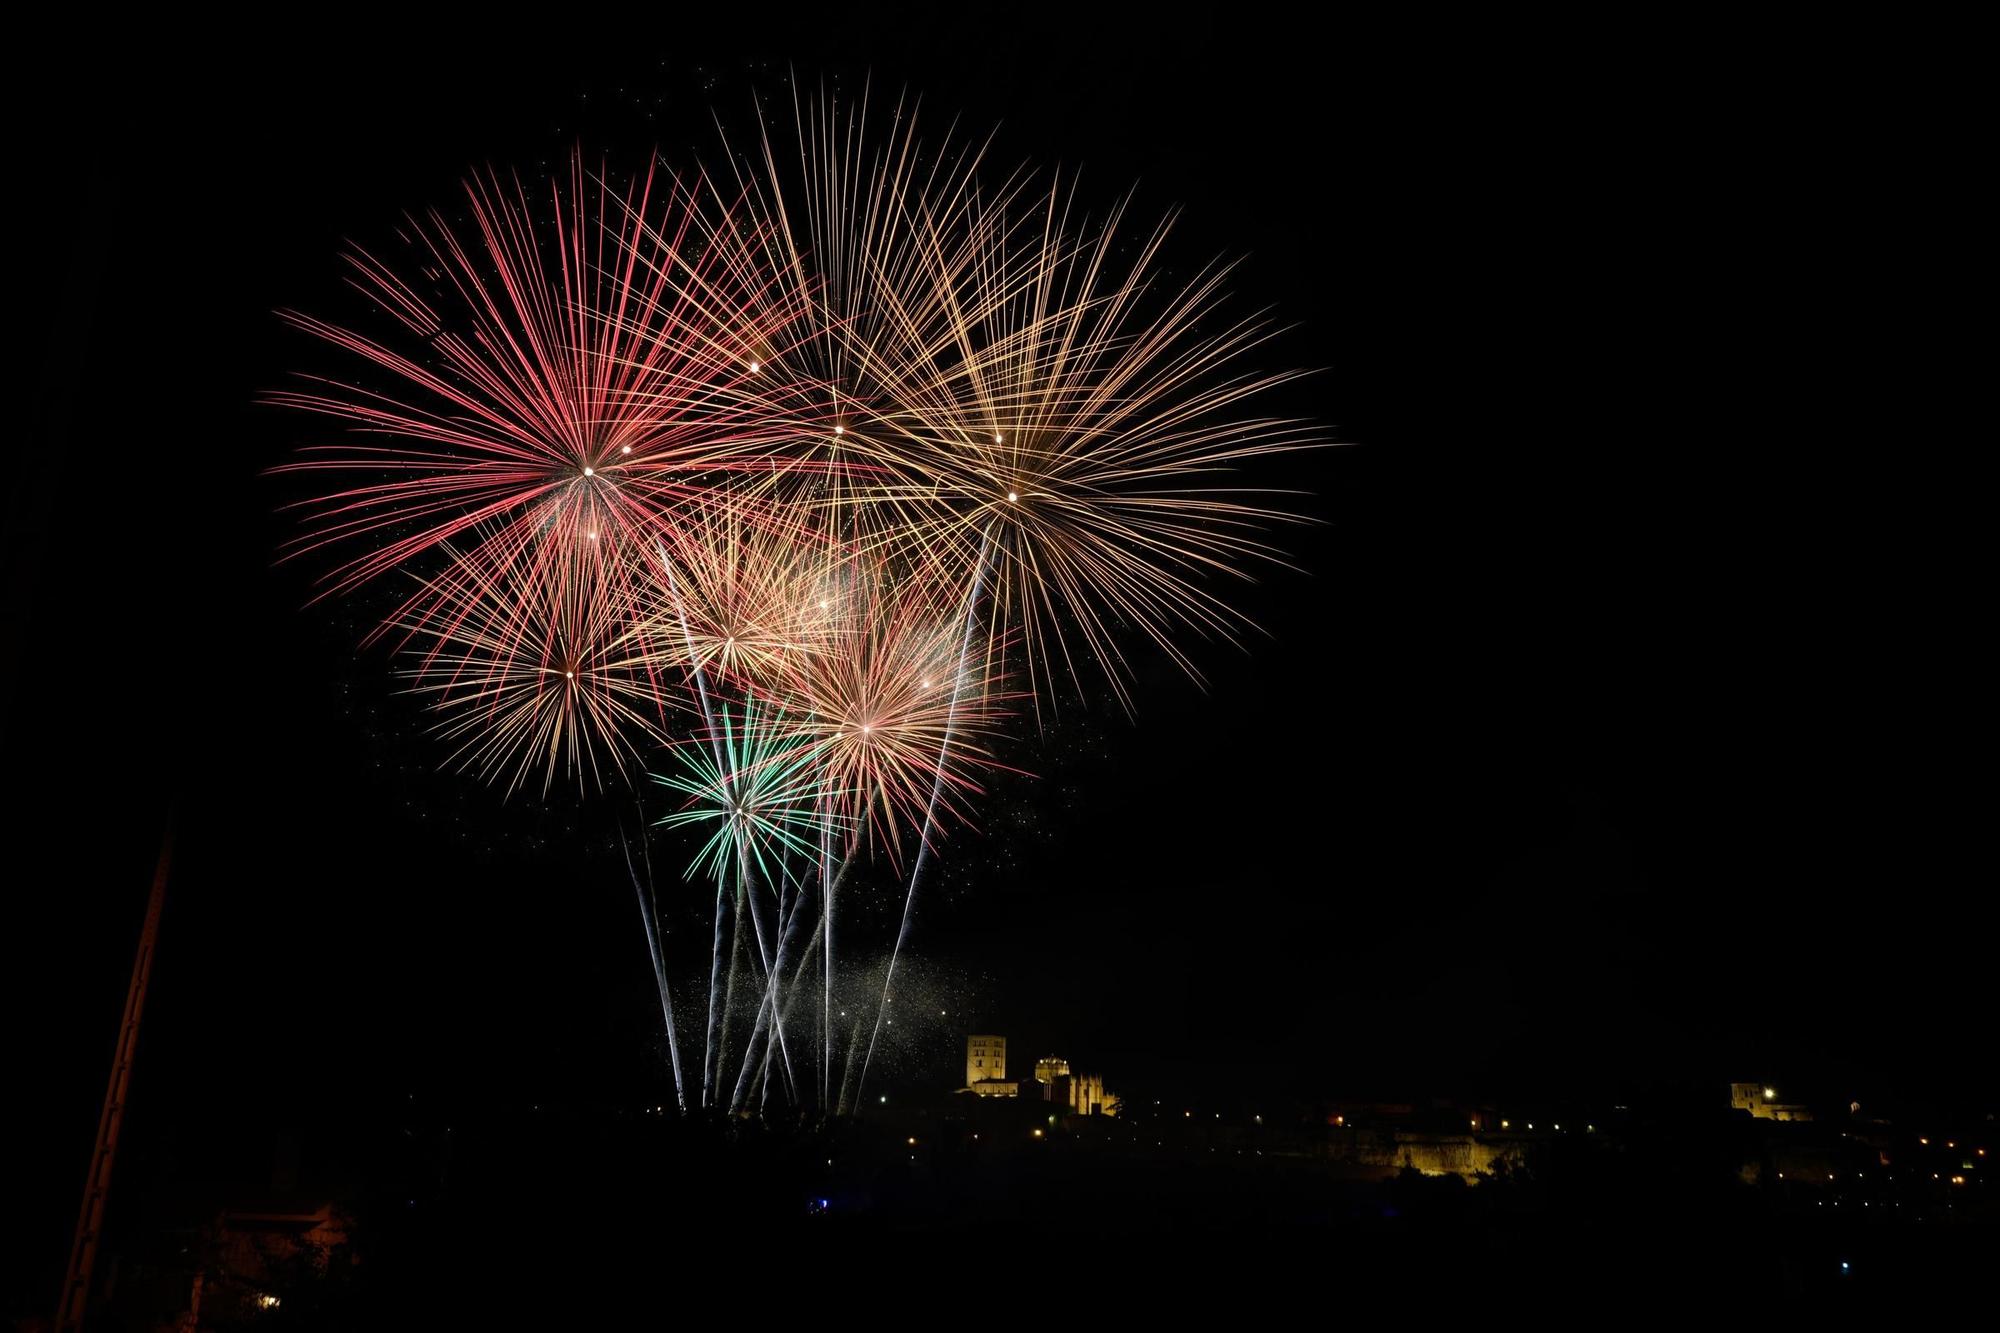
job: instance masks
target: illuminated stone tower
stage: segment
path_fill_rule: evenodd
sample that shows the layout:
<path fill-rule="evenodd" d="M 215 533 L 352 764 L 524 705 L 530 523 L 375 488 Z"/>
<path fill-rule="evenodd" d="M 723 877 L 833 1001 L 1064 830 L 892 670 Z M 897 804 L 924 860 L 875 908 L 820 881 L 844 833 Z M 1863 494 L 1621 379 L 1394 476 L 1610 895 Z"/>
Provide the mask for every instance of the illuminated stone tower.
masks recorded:
<path fill-rule="evenodd" d="M 1045 1085 L 1052 1085 L 1058 1076 L 1068 1076 L 1071 1071 L 1067 1060 L 1060 1057 L 1049 1056 L 1038 1060 L 1035 1069 L 1035 1078 Z M 1049 1094 L 1045 1089 L 1044 1096 L 1048 1098 Z"/>
<path fill-rule="evenodd" d="M 1773 1086 L 1757 1083 L 1731 1083 L 1731 1104 L 1733 1108 L 1746 1111 L 1754 1118 L 1784 1121 L 1808 1121 L 1814 1118 L 1806 1106 L 1781 1100 L 1777 1091 Z"/>
<path fill-rule="evenodd" d="M 1006 1070 L 1006 1038 L 1002 1036 L 974 1034 L 968 1037 L 966 1061 L 966 1086 L 971 1087 L 983 1081 L 1004 1079 Z"/>

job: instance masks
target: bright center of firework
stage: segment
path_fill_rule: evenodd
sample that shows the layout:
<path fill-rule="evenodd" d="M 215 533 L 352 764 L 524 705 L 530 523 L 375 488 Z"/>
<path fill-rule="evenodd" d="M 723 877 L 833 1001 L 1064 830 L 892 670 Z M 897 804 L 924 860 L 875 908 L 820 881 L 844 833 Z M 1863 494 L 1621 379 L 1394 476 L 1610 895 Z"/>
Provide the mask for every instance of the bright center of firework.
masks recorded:
<path fill-rule="evenodd" d="M 1017 492 L 1013 491 L 1009 491 L 1006 497 L 1009 502 L 1018 502 L 1019 497 Z"/>
<path fill-rule="evenodd" d="M 575 674 L 573 670 L 565 670 L 565 678 L 573 680 Z"/>
<path fill-rule="evenodd" d="M 750 373 L 757 373 L 761 371 L 761 363 L 753 360 L 749 365 Z"/>
<path fill-rule="evenodd" d="M 921 688 L 926 689 L 931 688 L 932 682 L 928 679 L 921 680 Z"/>
<path fill-rule="evenodd" d="M 837 436 L 844 436 L 844 426 L 836 425 L 833 433 Z"/>
<path fill-rule="evenodd" d="M 993 438 L 995 444 L 1000 444 L 1004 443 L 1004 434 L 996 433 Z"/>
<path fill-rule="evenodd" d="M 598 540 L 598 533 L 595 531 L 590 531 L 587 535 L 589 540 L 594 541 Z"/>
<path fill-rule="evenodd" d="M 632 452 L 630 445 L 625 445 L 621 447 L 621 453 L 628 455 Z"/>
<path fill-rule="evenodd" d="M 594 477 L 595 473 L 594 467 L 587 465 L 583 468 L 583 475 L 586 477 Z"/>

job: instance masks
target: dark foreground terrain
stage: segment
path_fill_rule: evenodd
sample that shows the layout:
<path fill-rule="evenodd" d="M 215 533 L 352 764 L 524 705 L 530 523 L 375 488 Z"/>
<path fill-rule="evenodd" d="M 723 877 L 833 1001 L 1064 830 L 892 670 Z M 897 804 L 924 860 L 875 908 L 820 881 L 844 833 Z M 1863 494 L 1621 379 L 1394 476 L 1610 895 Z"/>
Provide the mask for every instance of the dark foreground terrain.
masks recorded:
<path fill-rule="evenodd" d="M 968 1106 L 964 1101 L 831 1126 L 528 1107 L 433 1123 L 417 1115 L 363 1134 L 223 1145 L 185 1143 L 133 1167 L 104 1287 L 102 1327 L 150 1330 L 185 1318 L 198 1284 L 201 1328 L 494 1327 L 530 1319 L 562 1328 L 705 1310 L 761 1318 L 778 1310 L 884 1308 L 1003 1317 L 1050 1301 L 1096 1323 L 1152 1312 L 1261 1308 L 1282 1297 L 1360 1310 L 1475 1306 L 1590 1311 L 1709 1296 L 1861 1308 L 1950 1300 L 1976 1289 L 2000 1237 L 1977 1195 L 1941 1193 L 1938 1207 L 1809 1194 L 1725 1166 L 1711 1142 L 1675 1151 L 1648 1140 L 1537 1149 L 1524 1165 L 1479 1178 L 1344 1169 L 1309 1131 L 1177 1134 L 1157 1120 L 1043 1122 L 1038 1106 Z M 276 1161 L 261 1180 L 221 1163 Z"/>

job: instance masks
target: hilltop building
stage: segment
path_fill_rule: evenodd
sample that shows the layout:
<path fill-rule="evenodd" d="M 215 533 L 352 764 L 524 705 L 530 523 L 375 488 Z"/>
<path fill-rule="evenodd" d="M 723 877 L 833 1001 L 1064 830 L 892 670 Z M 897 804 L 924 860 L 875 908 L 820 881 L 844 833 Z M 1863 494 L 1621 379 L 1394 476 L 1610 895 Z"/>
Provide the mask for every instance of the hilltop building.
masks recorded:
<path fill-rule="evenodd" d="M 994 1035 L 974 1034 L 967 1038 L 966 1071 L 966 1084 L 971 1087 L 986 1081 L 1004 1081 L 1006 1076 L 1006 1037 Z"/>
<path fill-rule="evenodd" d="M 968 1035 L 966 1054 L 966 1086 L 960 1090 L 982 1097 L 1035 1098 L 1062 1106 L 1075 1115 L 1116 1115 L 1117 1098 L 1105 1090 L 1102 1076 L 1073 1073 L 1066 1058 L 1049 1055 L 1037 1060 L 1033 1079 L 1007 1079 L 1006 1074 L 1006 1038 L 989 1034 Z"/>
<path fill-rule="evenodd" d="M 1747 1111 L 1753 1118 L 1783 1121 L 1809 1121 L 1813 1119 L 1811 1111 L 1804 1105 L 1780 1100 L 1777 1090 L 1771 1084 L 1753 1083 L 1731 1083 L 1731 1105 L 1733 1109 Z"/>
<path fill-rule="evenodd" d="M 1106 1092 L 1101 1075 L 1064 1075 L 1044 1086 L 1044 1099 L 1065 1104 L 1074 1115 L 1116 1115 L 1118 1099 Z"/>

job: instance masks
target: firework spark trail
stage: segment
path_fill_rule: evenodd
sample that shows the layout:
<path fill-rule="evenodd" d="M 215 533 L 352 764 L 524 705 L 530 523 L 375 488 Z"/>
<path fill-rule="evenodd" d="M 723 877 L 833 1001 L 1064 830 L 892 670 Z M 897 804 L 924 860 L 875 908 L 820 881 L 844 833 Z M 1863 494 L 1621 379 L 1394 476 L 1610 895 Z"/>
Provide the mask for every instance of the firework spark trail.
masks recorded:
<path fill-rule="evenodd" d="M 784 952 L 789 942 L 781 938 L 778 942 L 778 962 L 758 1004 L 755 1027 L 750 1034 L 750 1047 L 744 1051 L 744 1062 L 736 1075 L 736 1105 L 742 1105 L 745 1090 L 752 1080 L 751 1064 L 756 1054 L 757 1037 L 764 1037 L 764 1057 L 756 1063 L 756 1081 L 767 1088 L 772 1050 L 784 1058 L 786 1085 L 796 1100 L 798 1084 L 792 1075 L 790 1057 L 784 1048 L 784 1008 L 779 998 L 784 992 Z"/>
<path fill-rule="evenodd" d="M 642 886 L 630 856 L 629 843 L 625 840 L 621 825 L 620 836 L 628 871 L 639 899 L 643 925 L 665 1020 L 678 1110 L 684 1115 L 688 1108 L 682 1072 L 672 1000 L 665 963 L 661 951 L 656 911 L 649 899 L 650 867 L 648 863 L 648 884 Z"/>
<path fill-rule="evenodd" d="M 736 1012 L 735 998 L 743 959 L 746 952 L 743 927 L 746 905 L 746 889 L 739 880 L 734 886 L 731 896 L 732 927 L 723 997 L 722 1030 L 717 1055 L 717 1106 L 722 1106 L 721 1090 L 728 1060 L 728 1045 L 732 1020 Z"/>
<path fill-rule="evenodd" d="M 687 643 L 691 672 L 696 685 L 703 716 L 708 726 L 718 774 L 725 771 L 720 741 L 714 725 L 714 714 L 709 701 L 700 660 L 695 654 L 684 609 L 678 594 L 673 565 L 662 541 L 655 535 L 656 548 L 675 604 L 679 626 Z M 716 1045 L 717 1009 L 716 981 L 719 968 L 722 928 L 723 883 L 719 877 L 717 891 L 717 911 L 711 967 L 708 1025 L 709 1047 L 715 1050 L 715 1064 L 719 1073 L 722 1049 Z M 736 947 L 732 937 L 728 984 L 723 996 L 724 1022 L 735 981 Z M 710 1105 L 709 1055 L 704 1049 L 704 1107 Z M 736 921 L 736 932 L 740 934 L 740 906 Z M 721 1037 L 726 1041 L 726 1027 Z"/>
<path fill-rule="evenodd" d="M 815 921 L 813 930 L 800 954 L 798 964 L 785 1000 L 787 1012 L 799 1002 L 801 994 L 810 996 L 810 986 L 804 983 L 816 951 L 823 951 L 832 918 L 823 912 Z M 826 1101 L 828 1071 L 822 1070 L 820 1112 L 822 1116 L 832 1115 L 832 1108 Z M 823 1059 L 830 1054 L 830 1046 L 823 1054 Z"/>
<path fill-rule="evenodd" d="M 897 936 L 885 973 L 882 996 L 854 1095 L 858 1099 L 865 1090 L 865 1081 L 890 997 L 896 965 L 910 930 L 916 888 L 932 848 L 931 834 L 944 785 L 947 757 L 953 737 L 975 623 L 975 615 L 991 549 L 991 529 L 982 542 L 979 558 L 968 595 L 958 664 L 954 675 L 952 699 L 947 715 L 930 799 L 925 812 Z"/>
<path fill-rule="evenodd" d="M 840 860 L 837 871 L 831 849 L 835 824 L 826 797 L 822 797 L 818 828 L 819 835 L 818 862 L 822 887 L 822 905 L 812 939 L 807 944 L 788 1004 L 796 1002 L 796 993 L 805 963 L 817 941 L 822 953 L 822 1024 L 821 1105 L 823 1113 L 831 1114 L 833 1110 L 832 1095 L 833 1046 L 832 1021 L 835 1011 L 833 996 L 833 939 L 836 895 L 853 862 L 851 857 Z"/>
<path fill-rule="evenodd" d="M 769 1020 L 771 1013 L 772 993 L 768 984 L 760 996 L 749 1040 L 745 1048 L 734 1087 L 731 1104 L 732 1109 L 741 1109 L 746 1103 L 746 1091 L 768 1072 L 770 1056 L 775 1044 L 770 1038 Z M 762 1059 L 757 1058 L 761 1050 Z"/>
<path fill-rule="evenodd" d="M 783 981 L 789 950 L 796 941 L 797 933 L 805 916 L 802 907 L 796 905 L 780 931 L 776 962 L 770 976 L 764 1001 L 760 1008 L 757 1031 L 762 1031 L 767 1021 L 775 1024 L 781 1053 L 785 1056 L 787 1082 L 796 1097 L 797 1085 L 791 1068 L 789 1053 L 785 1048 L 784 1023 L 791 996 L 795 993 L 799 977 L 803 975 L 804 963 L 802 959 L 789 987 Z M 820 937 L 816 926 L 814 933 L 806 948 L 810 953 L 813 941 Z M 771 1047 L 767 1044 L 763 1061 L 768 1065 Z M 749 1063 L 746 1052 L 745 1072 Z"/>
<path fill-rule="evenodd" d="M 767 994 L 777 971 L 778 962 L 767 944 L 762 916 L 758 909 L 755 879 L 751 876 L 747 861 L 748 849 L 739 849 L 738 855 L 739 893 L 742 898 L 747 899 L 758 951 L 758 960 L 762 965 Z M 789 1053 L 786 1049 L 782 1027 L 775 1028 L 775 1040 L 784 1058 L 788 1074 L 790 1067 Z M 738 1097 L 739 1104 L 741 1089 L 739 1080 Z M 763 1006 L 760 1000 L 760 1013 Z M 752 1044 L 755 1039 L 753 1030 Z"/>
<path fill-rule="evenodd" d="M 788 726 L 782 715 L 761 714 L 752 701 L 739 714 L 724 706 L 715 735 L 679 748 L 682 773 L 654 779 L 688 798 L 688 806 L 657 821 L 668 827 L 706 827 L 712 830 L 690 865 L 691 874 L 712 873 L 720 887 L 735 883 L 733 902 L 738 928 L 747 910 L 754 930 L 767 994 L 783 975 L 784 942 L 802 911 L 795 900 L 789 907 L 785 897 L 793 854 L 812 852 L 806 835 L 817 831 L 818 779 L 814 748 Z M 794 1084 L 789 1035 L 781 1027 L 776 1038 L 786 1062 L 786 1083 Z M 761 884 L 773 895 L 778 918 L 767 926 Z M 733 983 L 717 1007 L 725 1024 L 733 1013 Z M 751 1038 L 752 1047 L 760 1037 L 767 1005 L 760 999 Z M 740 943 L 731 947 L 732 973 L 740 953 Z M 745 1085 L 738 1079 L 736 1101 Z"/>
<path fill-rule="evenodd" d="M 832 1028 L 833 1000 L 835 882 L 831 869 L 831 844 L 832 822 L 829 814 L 823 816 L 821 821 L 820 858 L 822 884 L 823 952 L 823 1041 L 821 1079 L 821 1114 L 831 1113 Z"/>
<path fill-rule="evenodd" d="M 704 1109 L 711 1105 L 717 1033 L 718 997 L 717 992 L 721 962 L 725 896 L 724 882 L 717 880 L 713 936 L 704 1057 L 702 1105 Z"/>
<path fill-rule="evenodd" d="M 766 990 L 760 1003 L 752 1036 L 753 1045 L 768 1023 L 776 1022 L 778 1046 L 784 1057 L 786 1083 L 793 1096 L 797 1096 L 797 1084 L 783 1027 L 785 1009 L 781 1007 L 780 997 L 785 994 L 784 975 L 788 951 L 795 939 L 803 910 L 803 893 L 795 895 L 790 911 L 786 910 L 783 890 L 784 880 L 782 875 L 775 881 L 778 896 L 776 934 L 778 945 L 775 961 L 766 980 Z M 744 1070 L 739 1073 L 739 1096 L 743 1077 L 747 1072 L 750 1052 L 746 1051 Z M 767 1042 L 763 1064 L 768 1066 L 772 1047 Z"/>

